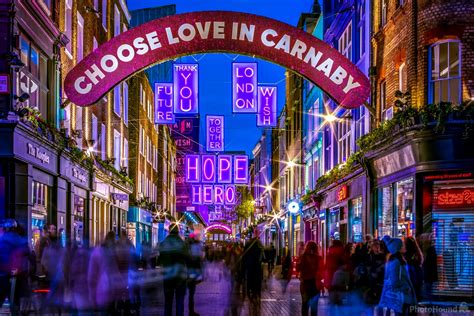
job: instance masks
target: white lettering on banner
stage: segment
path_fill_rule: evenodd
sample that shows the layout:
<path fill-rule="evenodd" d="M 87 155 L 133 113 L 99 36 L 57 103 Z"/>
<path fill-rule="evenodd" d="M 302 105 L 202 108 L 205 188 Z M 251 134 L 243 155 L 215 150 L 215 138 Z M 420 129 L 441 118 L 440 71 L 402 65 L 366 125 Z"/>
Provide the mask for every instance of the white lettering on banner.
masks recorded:
<path fill-rule="evenodd" d="M 256 26 L 252 24 L 233 22 L 231 26 L 231 40 L 253 42 L 259 39 L 264 46 L 273 48 L 284 52 L 299 59 L 328 78 L 333 83 L 338 86 L 343 86 L 343 92 L 346 94 L 353 89 L 360 87 L 360 83 L 354 81 L 348 70 L 338 65 L 334 65 L 334 60 L 329 56 L 325 56 L 314 47 L 310 46 L 301 39 L 294 38 L 289 34 L 280 34 L 275 30 L 270 28 L 261 30 L 260 37 L 255 38 Z M 163 47 L 156 31 L 134 38 L 128 43 L 124 43 L 117 47 L 116 53 L 104 55 L 98 63 L 93 63 L 88 69 L 84 71 L 84 75 L 76 78 L 74 84 L 74 88 L 78 93 L 83 95 L 89 93 L 93 87 L 103 80 L 107 80 L 107 73 L 111 74 L 118 70 L 123 62 L 133 64 L 133 60 Z M 171 45 L 183 42 L 190 42 L 197 39 L 204 40 L 226 39 L 226 23 L 222 21 L 197 21 L 192 23 L 185 23 L 175 26 L 170 26 L 165 28 L 166 45 Z M 183 98 L 189 97 L 190 93 L 184 89 L 180 92 Z M 237 88 L 246 91 L 253 88 L 249 86 L 241 86 Z M 248 76 L 247 70 L 236 75 L 243 76 Z M 247 105 L 240 104 L 241 108 Z"/>
<path fill-rule="evenodd" d="M 72 176 L 80 181 L 85 183 L 87 179 L 86 176 L 86 174 L 75 168 L 72 168 Z"/>
<path fill-rule="evenodd" d="M 50 157 L 45 150 L 42 151 L 39 147 L 35 147 L 33 144 L 27 143 L 27 153 L 32 156 L 38 159 L 43 163 L 45 163 L 49 164 L 50 160 Z"/>

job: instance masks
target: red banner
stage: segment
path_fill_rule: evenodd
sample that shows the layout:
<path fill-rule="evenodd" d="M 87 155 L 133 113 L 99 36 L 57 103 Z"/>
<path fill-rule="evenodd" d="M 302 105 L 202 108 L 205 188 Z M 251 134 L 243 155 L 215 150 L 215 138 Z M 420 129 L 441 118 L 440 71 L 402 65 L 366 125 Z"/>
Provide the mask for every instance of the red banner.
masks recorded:
<path fill-rule="evenodd" d="M 435 193 L 433 197 L 433 203 L 436 208 L 451 208 L 474 207 L 474 188 L 452 188 L 450 189 L 438 189 Z"/>
<path fill-rule="evenodd" d="M 341 106 L 347 108 L 356 108 L 369 98 L 370 87 L 369 80 L 356 66 L 331 46 L 299 28 L 268 18 L 245 13 L 218 11 L 208 11 L 174 15 L 154 20 L 136 27 L 115 37 L 101 46 L 85 58 L 68 73 L 64 84 L 66 93 L 69 100 L 79 106 L 93 105 L 117 84 L 149 66 L 181 56 L 207 52 L 228 52 L 249 55 L 268 60 L 301 74 L 323 90 Z"/>

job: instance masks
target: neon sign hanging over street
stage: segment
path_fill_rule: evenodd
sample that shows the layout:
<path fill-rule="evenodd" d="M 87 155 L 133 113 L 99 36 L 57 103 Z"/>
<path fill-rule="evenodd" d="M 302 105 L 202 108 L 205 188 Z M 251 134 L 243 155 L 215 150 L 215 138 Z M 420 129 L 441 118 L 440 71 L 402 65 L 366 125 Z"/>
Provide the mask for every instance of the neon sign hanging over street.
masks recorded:
<path fill-rule="evenodd" d="M 124 32 L 99 47 L 86 57 L 70 71 L 66 77 L 64 85 L 68 100 L 77 105 L 84 106 L 95 104 L 118 84 L 138 72 L 155 64 L 185 55 L 207 52 L 228 52 L 248 55 L 268 60 L 292 70 L 301 75 L 319 87 L 341 106 L 345 108 L 357 108 L 369 98 L 370 86 L 368 78 L 351 62 L 331 46 L 301 29 L 270 18 L 245 13 L 221 11 L 203 11 L 169 16 L 151 21 Z M 180 85 L 182 98 L 173 105 L 185 113 L 196 113 L 198 105 L 192 102 L 197 96 L 197 90 L 192 91 L 197 78 L 197 68 L 180 69 L 182 81 Z M 180 95 L 178 88 L 174 94 Z"/>
<path fill-rule="evenodd" d="M 224 151 L 224 116 L 208 115 L 206 117 L 206 150 L 210 152 L 219 152 Z"/>
<path fill-rule="evenodd" d="M 175 124 L 175 117 L 173 113 L 173 83 L 155 83 L 155 117 L 154 115 L 155 124 Z"/>
<path fill-rule="evenodd" d="M 233 113 L 257 113 L 257 63 L 232 63 L 232 109 Z"/>
<path fill-rule="evenodd" d="M 198 95 L 198 64 L 174 64 L 173 67 L 174 101 L 174 114 L 198 114 L 199 112 L 198 104 L 199 100 Z"/>
<path fill-rule="evenodd" d="M 257 123 L 257 127 L 277 127 L 277 86 L 270 86 L 258 85 L 258 100 Z"/>

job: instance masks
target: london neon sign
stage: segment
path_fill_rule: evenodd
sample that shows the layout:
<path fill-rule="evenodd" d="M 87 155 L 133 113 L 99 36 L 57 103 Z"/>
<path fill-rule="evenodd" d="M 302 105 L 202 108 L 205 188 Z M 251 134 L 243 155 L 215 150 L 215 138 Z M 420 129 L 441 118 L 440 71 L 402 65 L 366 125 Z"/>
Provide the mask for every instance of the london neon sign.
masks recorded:
<path fill-rule="evenodd" d="M 257 63 L 233 63 L 232 66 L 232 109 L 233 113 L 257 113 Z"/>
<path fill-rule="evenodd" d="M 154 20 L 131 29 L 105 43 L 85 58 L 68 73 L 64 82 L 65 92 L 69 101 L 79 106 L 85 106 L 95 104 L 118 84 L 138 72 L 157 63 L 196 53 L 209 52 L 230 52 L 249 55 L 268 60 L 292 70 L 305 77 L 323 90 L 339 105 L 345 108 L 357 108 L 369 98 L 370 86 L 368 78 L 350 61 L 331 46 L 303 30 L 269 18 L 245 13 L 220 11 L 206 11 L 174 15 Z M 186 85 L 192 81 L 186 81 L 184 86 L 190 88 L 183 90 L 182 107 L 176 101 L 174 106 L 187 113 L 196 113 L 197 105 L 189 102 L 197 95 L 189 95 L 191 87 Z M 197 71 L 192 74 L 193 85 L 197 76 Z M 182 75 L 187 76 L 191 71 Z"/>

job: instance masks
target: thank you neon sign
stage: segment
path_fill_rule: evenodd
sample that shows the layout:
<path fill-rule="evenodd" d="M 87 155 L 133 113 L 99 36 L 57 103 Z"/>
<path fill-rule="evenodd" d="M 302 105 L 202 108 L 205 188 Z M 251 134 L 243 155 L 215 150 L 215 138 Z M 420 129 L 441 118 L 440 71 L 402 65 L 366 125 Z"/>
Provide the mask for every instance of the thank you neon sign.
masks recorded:
<path fill-rule="evenodd" d="M 174 100 L 174 114 L 199 114 L 198 83 L 198 64 L 174 64 L 173 66 Z"/>

